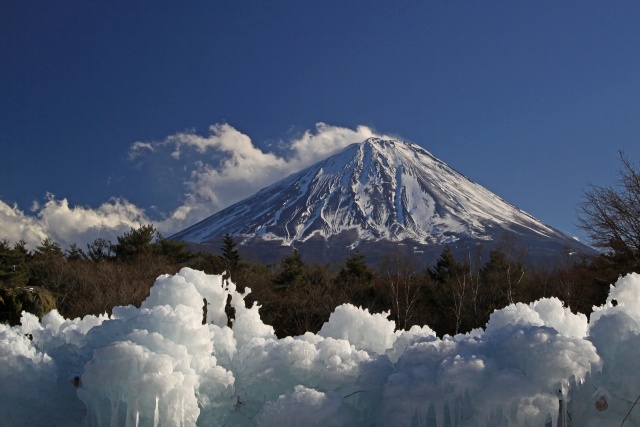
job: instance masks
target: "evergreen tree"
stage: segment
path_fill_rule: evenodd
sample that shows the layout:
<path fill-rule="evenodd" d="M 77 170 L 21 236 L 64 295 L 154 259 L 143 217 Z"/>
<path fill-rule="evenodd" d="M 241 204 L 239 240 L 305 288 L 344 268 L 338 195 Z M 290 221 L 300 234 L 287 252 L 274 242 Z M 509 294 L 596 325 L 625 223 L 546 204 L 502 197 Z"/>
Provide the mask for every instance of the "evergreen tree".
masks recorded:
<path fill-rule="evenodd" d="M 64 253 L 61 248 L 60 244 L 54 242 L 49 238 L 47 237 L 34 250 L 33 255 L 35 259 L 60 259 L 64 257 Z"/>
<path fill-rule="evenodd" d="M 221 256 L 202 251 L 195 254 L 192 261 L 190 261 L 190 266 L 195 269 L 205 272 L 207 274 L 214 274 L 218 275 L 223 273 L 226 269 L 225 263 Z"/>
<path fill-rule="evenodd" d="M 456 260 L 451 247 L 447 245 L 436 262 L 436 265 L 432 268 L 428 268 L 428 273 L 432 280 L 442 285 L 450 283 L 453 280 L 460 274 L 462 267 Z"/>
<path fill-rule="evenodd" d="M 154 244 L 158 252 L 162 255 L 166 257 L 172 262 L 176 264 L 187 264 L 195 258 L 195 254 L 191 251 L 186 249 L 188 243 L 181 241 L 168 240 L 159 233 L 157 233 L 156 243 Z"/>
<path fill-rule="evenodd" d="M 340 270 L 337 277 L 339 283 L 346 284 L 357 282 L 364 283 L 369 282 L 373 279 L 374 275 L 365 262 L 365 256 L 356 251 L 349 256 L 344 262 L 344 264 Z"/>
<path fill-rule="evenodd" d="M 136 229 L 131 228 L 130 230 L 122 235 L 117 237 L 118 243 L 114 245 L 113 249 L 116 259 L 129 261 L 143 254 L 149 254 L 153 251 L 152 241 L 154 238 L 156 231 L 154 227 L 150 224 L 146 225 L 143 225 Z"/>
<path fill-rule="evenodd" d="M 505 252 L 497 248 L 490 251 L 488 261 L 481 271 L 481 276 L 485 285 L 485 298 L 487 298 L 489 303 L 488 312 L 519 301 L 519 287 L 525 275 L 524 265 L 522 261 L 511 259 Z"/>
<path fill-rule="evenodd" d="M 293 253 L 285 258 L 281 261 L 281 270 L 274 280 L 275 287 L 279 289 L 284 289 L 296 286 L 303 282 L 305 270 L 305 265 L 297 249 L 294 248 Z"/>
<path fill-rule="evenodd" d="M 441 254 L 433 268 L 428 269 L 428 273 L 430 277 L 435 283 L 435 290 L 434 295 L 437 301 L 436 305 L 446 310 L 441 314 L 442 326 L 437 329 L 450 334 L 456 334 L 469 329 L 469 314 L 472 312 L 468 308 L 471 298 L 472 284 L 469 273 L 469 267 L 465 264 L 457 261 L 450 246 L 447 246 Z"/>
<path fill-rule="evenodd" d="M 113 249 L 114 245 L 109 241 L 103 238 L 97 238 L 91 243 L 87 243 L 87 251 L 86 255 L 89 260 L 96 262 L 103 260 L 111 259 L 113 256 Z"/>
<path fill-rule="evenodd" d="M 236 248 L 236 244 L 232 236 L 228 232 L 223 236 L 222 247 L 222 257 L 225 263 L 225 266 L 231 276 L 236 272 L 239 266 L 241 259 L 239 253 Z"/>
<path fill-rule="evenodd" d="M 26 248 L 26 242 L 23 240 L 17 241 L 11 249 L 6 239 L 0 241 L 0 282 L 12 287 L 23 286 L 29 281 L 29 264 L 31 256 L 30 252 Z"/>
<path fill-rule="evenodd" d="M 6 238 L 0 241 L 0 282 L 8 282 L 9 278 L 13 271 L 13 265 L 11 261 L 12 256 L 11 252 L 11 248 Z"/>
<path fill-rule="evenodd" d="M 35 249 L 33 253 L 33 257 L 30 263 L 30 277 L 28 282 L 30 286 L 36 286 L 45 288 L 54 294 L 54 296 L 64 299 L 62 295 L 68 293 L 67 284 L 68 278 L 67 261 L 59 244 L 46 237 Z"/>
<path fill-rule="evenodd" d="M 74 261 L 85 260 L 87 259 L 87 256 L 81 248 L 75 243 L 71 244 L 69 249 L 66 250 L 66 259 L 70 261 Z"/>

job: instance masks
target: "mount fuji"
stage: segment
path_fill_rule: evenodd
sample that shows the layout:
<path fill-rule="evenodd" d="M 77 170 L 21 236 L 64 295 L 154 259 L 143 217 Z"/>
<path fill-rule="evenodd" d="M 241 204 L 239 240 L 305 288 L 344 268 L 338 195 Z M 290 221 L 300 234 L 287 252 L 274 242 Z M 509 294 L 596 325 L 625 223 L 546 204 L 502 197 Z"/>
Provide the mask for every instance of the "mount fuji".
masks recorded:
<path fill-rule="evenodd" d="M 592 249 L 532 217 L 456 171 L 418 145 L 397 140 L 370 138 L 363 142 L 350 145 L 342 151 L 265 188 L 253 195 L 176 234 L 172 238 L 202 245 L 219 245 L 220 239 L 227 232 L 239 241 L 251 258 L 266 262 L 275 261 L 296 246 L 305 259 L 321 261 L 340 261 L 355 249 L 373 259 L 394 251 L 435 259 L 446 244 L 461 252 L 481 243 L 485 249 L 496 245 L 507 236 L 518 245 L 526 249 L 532 260 L 555 257 L 560 253 L 593 253 Z"/>

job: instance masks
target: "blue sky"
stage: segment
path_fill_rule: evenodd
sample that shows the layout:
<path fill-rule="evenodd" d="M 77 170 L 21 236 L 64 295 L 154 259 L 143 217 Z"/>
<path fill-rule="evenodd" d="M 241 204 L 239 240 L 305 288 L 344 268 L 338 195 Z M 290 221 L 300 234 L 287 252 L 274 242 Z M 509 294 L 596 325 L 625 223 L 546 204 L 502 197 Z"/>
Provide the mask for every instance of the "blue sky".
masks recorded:
<path fill-rule="evenodd" d="M 34 241 L 47 234 L 64 243 L 116 235 L 137 222 L 153 221 L 167 235 L 280 177 L 369 133 L 395 136 L 417 143 L 465 175 L 548 224 L 572 235 L 578 235 L 575 210 L 589 184 L 614 185 L 620 149 L 640 163 L 640 2 L 472 1 L 369 2 L 248 1 L 140 2 L 22 1 L 0 3 L 0 137 L 3 163 L 0 172 L 0 235 Z"/>

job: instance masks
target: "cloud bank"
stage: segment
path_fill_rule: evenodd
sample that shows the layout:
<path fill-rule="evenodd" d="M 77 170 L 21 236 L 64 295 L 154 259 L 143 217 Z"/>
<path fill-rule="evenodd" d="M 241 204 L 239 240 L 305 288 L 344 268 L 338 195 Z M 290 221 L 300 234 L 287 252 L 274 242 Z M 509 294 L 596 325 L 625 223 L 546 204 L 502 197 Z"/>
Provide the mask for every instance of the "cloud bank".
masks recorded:
<path fill-rule="evenodd" d="M 166 236 L 173 234 L 256 192 L 262 188 L 337 152 L 347 146 L 374 136 L 381 136 L 368 127 L 360 126 L 354 129 L 319 123 L 314 128 L 288 141 L 280 141 L 278 153 L 260 150 L 250 138 L 227 123 L 210 125 L 208 135 L 202 136 L 191 130 L 170 135 L 159 141 L 135 141 L 130 147 L 126 157 L 138 168 L 149 162 L 160 163 L 179 171 L 184 191 L 180 200 L 176 200 L 176 207 L 170 212 L 154 216 L 133 202 L 120 197 L 112 197 L 97 208 L 82 206 L 70 206 L 67 199 L 48 194 L 43 205 L 35 202 L 31 213 L 26 213 L 17 206 L 0 201 L 0 237 L 14 243 L 23 238 L 31 249 L 47 237 L 65 246 L 76 243 L 82 247 L 99 237 L 115 241 L 116 236 L 144 224 L 153 224 L 159 232 Z M 156 168 L 153 173 L 164 173 Z"/>

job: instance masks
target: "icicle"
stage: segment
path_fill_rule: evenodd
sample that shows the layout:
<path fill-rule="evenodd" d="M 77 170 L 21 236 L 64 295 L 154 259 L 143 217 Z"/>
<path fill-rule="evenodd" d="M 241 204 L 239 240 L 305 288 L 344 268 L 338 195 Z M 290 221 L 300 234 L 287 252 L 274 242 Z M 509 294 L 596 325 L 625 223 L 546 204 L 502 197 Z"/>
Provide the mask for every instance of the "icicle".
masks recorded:
<path fill-rule="evenodd" d="M 553 424 L 553 419 L 551 415 L 552 414 L 547 414 L 547 416 L 545 422 L 544 427 L 554 427 Z"/>
<path fill-rule="evenodd" d="M 428 409 L 426 415 L 426 427 L 439 427 L 439 425 L 437 419 L 436 410 L 435 406 L 433 402 L 431 402 L 428 407 Z"/>
<path fill-rule="evenodd" d="M 455 424 L 454 415 L 455 415 L 453 410 L 452 409 L 451 401 L 443 403 L 443 421 L 444 419 L 443 427 L 451 427 L 457 425 Z"/>
<path fill-rule="evenodd" d="M 462 401 L 461 408 L 461 412 L 460 414 L 461 420 L 470 420 L 473 416 L 473 405 L 471 397 L 468 391 L 465 390 Z"/>
<path fill-rule="evenodd" d="M 185 425 L 185 417 L 184 404 L 184 400 L 182 397 L 179 401 L 179 407 L 180 421 L 180 425 L 183 426 Z"/>
<path fill-rule="evenodd" d="M 119 398 L 114 399 L 115 392 L 114 394 L 113 392 L 111 399 L 111 409 L 110 426 L 113 427 L 119 427 L 118 418 L 119 402 Z"/>
<path fill-rule="evenodd" d="M 127 408 L 125 426 L 128 427 L 138 427 L 139 411 L 137 399 L 130 399 L 127 403 Z"/>
<path fill-rule="evenodd" d="M 437 402 L 436 405 L 436 421 L 437 427 L 444 427 L 445 425 L 445 421 L 444 404 L 441 402 Z"/>
<path fill-rule="evenodd" d="M 414 412 L 411 423 L 411 427 L 420 427 L 421 423 L 420 424 L 420 419 L 417 408 Z"/>
<path fill-rule="evenodd" d="M 154 424 L 153 422 L 154 427 L 158 427 L 159 421 L 159 408 L 158 404 L 159 402 L 159 398 L 156 394 L 155 402 L 154 417 Z"/>

